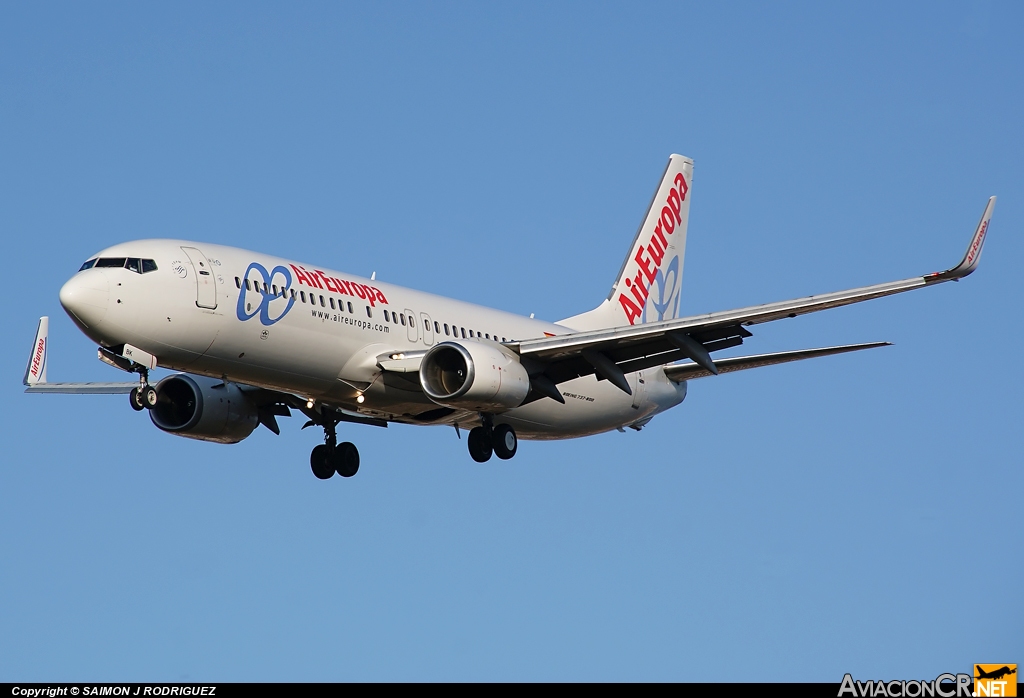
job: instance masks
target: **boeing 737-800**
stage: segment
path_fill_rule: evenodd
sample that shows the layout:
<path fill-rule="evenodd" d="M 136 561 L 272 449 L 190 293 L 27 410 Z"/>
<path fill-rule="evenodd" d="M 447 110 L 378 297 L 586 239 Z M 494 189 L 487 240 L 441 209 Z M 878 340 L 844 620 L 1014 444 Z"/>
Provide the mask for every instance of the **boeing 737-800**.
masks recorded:
<path fill-rule="evenodd" d="M 353 476 L 360 467 L 355 445 L 337 442 L 336 427 L 342 422 L 381 426 L 393 422 L 469 429 L 467 443 L 473 460 L 514 457 L 519 439 L 566 439 L 629 427 L 637 429 L 685 399 L 688 379 L 882 346 L 883 342 L 717 359 L 711 354 L 744 343 L 753 325 L 863 301 L 962 278 L 976 269 L 995 202 L 990 198 L 961 263 L 946 271 L 851 290 L 689 317 L 678 316 L 693 167 L 692 160 L 673 154 L 607 299 L 594 309 L 554 324 L 327 269 L 325 265 L 301 263 L 221 245 L 162 239 L 125 242 L 91 256 L 60 290 L 60 303 L 74 322 L 98 347 L 100 360 L 139 376 L 139 381 L 119 383 L 47 383 L 48 319 L 41 318 L 25 377 L 28 393 L 127 393 L 134 410 L 147 410 L 157 428 L 176 435 L 220 443 L 238 443 L 261 425 L 280 434 L 277 418 L 296 410 L 324 431 L 325 443 L 314 448 L 309 462 L 316 477 Z M 158 366 L 179 372 L 150 385 L 148 372 Z"/>

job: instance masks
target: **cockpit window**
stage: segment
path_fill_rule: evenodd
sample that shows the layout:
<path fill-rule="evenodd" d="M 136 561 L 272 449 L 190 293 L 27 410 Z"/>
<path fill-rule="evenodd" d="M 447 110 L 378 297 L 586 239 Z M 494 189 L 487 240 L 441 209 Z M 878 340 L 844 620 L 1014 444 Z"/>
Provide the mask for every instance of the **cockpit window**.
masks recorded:
<path fill-rule="evenodd" d="M 158 268 L 155 261 L 151 259 L 129 258 L 100 258 L 87 261 L 80 269 L 80 271 L 94 267 L 99 268 L 125 268 L 136 273 L 142 274 L 154 271 Z"/>

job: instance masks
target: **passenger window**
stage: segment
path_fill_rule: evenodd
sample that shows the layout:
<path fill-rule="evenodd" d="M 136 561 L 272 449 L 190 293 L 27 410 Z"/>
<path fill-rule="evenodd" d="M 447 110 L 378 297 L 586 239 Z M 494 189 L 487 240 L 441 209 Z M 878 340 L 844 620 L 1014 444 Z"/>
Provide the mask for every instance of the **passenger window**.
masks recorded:
<path fill-rule="evenodd" d="M 466 333 L 465 328 L 460 328 L 460 330 L 462 338 L 466 338 Z"/>
<path fill-rule="evenodd" d="M 304 292 L 305 291 L 300 291 L 300 298 L 302 303 L 306 303 L 306 296 Z"/>
<path fill-rule="evenodd" d="M 276 296 L 278 295 L 278 290 L 275 284 L 272 287 L 273 291 L 273 295 Z"/>
<path fill-rule="evenodd" d="M 350 314 L 354 314 L 354 312 L 353 307 L 351 302 L 347 302 L 347 305 L 348 311 Z"/>
<path fill-rule="evenodd" d="M 329 299 L 331 310 L 335 309 L 335 300 L 332 298 Z"/>
<path fill-rule="evenodd" d="M 436 321 L 434 321 L 434 329 L 435 333 L 440 333 L 439 323 Z"/>
<path fill-rule="evenodd" d="M 324 297 L 321 295 L 319 298 L 321 307 L 326 307 L 326 303 Z"/>
<path fill-rule="evenodd" d="M 400 314 L 400 321 L 402 326 L 405 326 L 406 324 L 406 319 L 404 314 Z"/>
<path fill-rule="evenodd" d="M 473 330 L 469 330 L 469 337 L 472 338 L 474 337 Z"/>
<path fill-rule="evenodd" d="M 142 273 L 146 273 L 158 270 L 157 269 L 157 266 L 155 261 L 151 259 L 142 259 Z"/>
<path fill-rule="evenodd" d="M 424 320 L 425 330 L 430 331 L 430 324 L 429 320 L 425 319 Z"/>
<path fill-rule="evenodd" d="M 501 339 L 501 340 L 503 343 L 507 341 L 505 337 L 503 336 Z"/>
<path fill-rule="evenodd" d="M 236 288 L 241 289 L 241 280 L 238 278 L 240 277 L 235 277 Z"/>
<path fill-rule="evenodd" d="M 87 270 L 91 268 L 95 265 L 97 260 L 95 258 L 85 262 L 80 268 L 79 271 Z"/>
<path fill-rule="evenodd" d="M 368 318 L 372 318 L 371 306 L 366 306 L 366 310 L 367 316 Z"/>
<path fill-rule="evenodd" d="M 449 336 L 449 327 L 447 323 L 446 322 L 443 326 L 444 328 L 444 332 L 446 336 Z"/>
<path fill-rule="evenodd" d="M 385 322 L 390 322 L 389 312 L 386 308 L 383 311 Z"/>
<path fill-rule="evenodd" d="M 126 264 L 126 268 L 136 273 L 142 274 L 141 267 L 141 259 L 137 258 L 128 258 Z"/>

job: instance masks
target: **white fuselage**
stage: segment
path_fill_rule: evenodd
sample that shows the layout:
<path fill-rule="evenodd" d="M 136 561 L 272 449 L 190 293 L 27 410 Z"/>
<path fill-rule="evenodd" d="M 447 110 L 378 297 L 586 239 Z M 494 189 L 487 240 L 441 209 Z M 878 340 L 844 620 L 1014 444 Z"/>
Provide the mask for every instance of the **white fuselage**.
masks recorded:
<path fill-rule="evenodd" d="M 500 342 L 571 333 L 568 327 L 237 248 L 174 240 L 144 240 L 115 245 L 95 256 L 155 259 L 157 270 L 140 274 L 125 268 L 89 268 L 74 275 L 61 291 L 61 301 L 86 335 L 106 348 L 128 343 L 155 356 L 161 367 L 299 395 L 360 413 L 413 424 L 480 424 L 479 414 L 462 411 L 432 417 L 439 407 L 424 395 L 415 376 L 382 371 L 377 364 L 379 355 L 421 351 L 445 340 Z M 632 396 L 591 375 L 558 385 L 566 404 L 543 398 L 493 417 L 514 427 L 522 439 L 573 438 L 645 422 L 654 415 L 682 402 L 687 387 L 668 380 L 660 367 L 628 375 Z"/>

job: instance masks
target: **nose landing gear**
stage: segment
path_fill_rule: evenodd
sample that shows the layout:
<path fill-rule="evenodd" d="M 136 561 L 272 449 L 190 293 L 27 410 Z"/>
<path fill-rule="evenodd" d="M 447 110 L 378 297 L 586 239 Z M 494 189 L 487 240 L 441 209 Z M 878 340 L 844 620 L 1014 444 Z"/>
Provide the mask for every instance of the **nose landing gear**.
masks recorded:
<path fill-rule="evenodd" d="M 484 424 L 471 430 L 467 439 L 470 456 L 477 462 L 483 463 L 488 461 L 492 454 L 503 460 L 511 459 L 517 453 L 518 440 L 513 428 L 505 423 L 493 427 L 490 419 L 485 417 Z"/>
<path fill-rule="evenodd" d="M 157 390 L 148 383 L 148 370 L 143 366 L 136 364 L 133 370 L 140 374 L 140 386 L 132 389 L 129 395 L 130 404 L 133 410 L 138 411 L 145 409 L 152 409 L 156 406 L 158 399 Z"/>
<path fill-rule="evenodd" d="M 316 446 L 311 452 L 310 461 L 312 472 L 318 479 L 325 480 L 329 479 L 336 473 L 343 477 L 352 477 L 358 472 L 360 460 L 357 447 L 352 442 L 343 442 L 337 445 L 336 422 L 329 420 L 322 424 L 325 434 L 325 444 Z"/>

